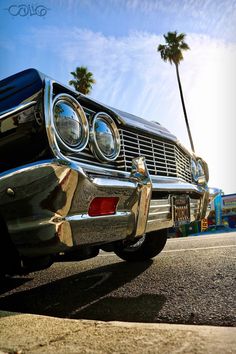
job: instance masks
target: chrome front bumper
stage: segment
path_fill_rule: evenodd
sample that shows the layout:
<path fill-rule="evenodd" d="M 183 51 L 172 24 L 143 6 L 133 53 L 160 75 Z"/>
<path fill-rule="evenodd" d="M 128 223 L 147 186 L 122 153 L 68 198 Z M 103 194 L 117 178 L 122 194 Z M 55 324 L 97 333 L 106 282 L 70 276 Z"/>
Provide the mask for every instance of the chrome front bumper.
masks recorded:
<path fill-rule="evenodd" d="M 75 246 L 89 244 L 93 245 L 111 242 L 118 240 L 140 236 L 144 233 L 173 226 L 172 196 L 176 194 L 188 194 L 190 198 L 190 212 L 191 222 L 204 217 L 209 199 L 209 190 L 174 179 L 166 178 L 151 179 L 147 170 L 145 160 L 141 157 L 133 160 L 133 167 L 129 178 L 120 177 L 106 177 L 92 174 L 87 175 L 83 169 L 76 163 L 56 159 L 26 166 L 16 170 L 10 171 L 0 176 L 0 214 L 6 222 L 12 239 L 21 254 L 25 256 L 36 256 L 44 254 L 63 252 Z M 114 215 L 92 217 L 88 215 L 89 206 L 94 197 L 118 197 L 120 199 Z"/>

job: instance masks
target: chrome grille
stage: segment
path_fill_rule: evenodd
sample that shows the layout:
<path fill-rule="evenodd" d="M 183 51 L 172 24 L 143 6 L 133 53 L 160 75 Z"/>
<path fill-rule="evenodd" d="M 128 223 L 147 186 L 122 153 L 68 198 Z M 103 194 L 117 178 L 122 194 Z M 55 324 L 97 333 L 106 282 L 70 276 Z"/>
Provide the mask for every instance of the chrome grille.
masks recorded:
<path fill-rule="evenodd" d="M 120 130 L 121 146 L 121 152 L 117 162 L 119 170 L 131 171 L 132 160 L 134 157 L 143 156 L 145 157 L 147 166 L 150 174 L 160 176 L 174 177 L 181 178 L 188 182 L 192 182 L 190 163 L 189 157 L 184 154 L 174 143 L 170 143 L 139 134 L 134 133 L 130 131 Z"/>
<path fill-rule="evenodd" d="M 97 160 L 88 146 L 81 152 L 76 154 L 67 152 L 66 155 L 76 161 L 108 169 L 130 172 L 133 158 L 144 155 L 150 175 L 173 177 L 180 178 L 187 182 L 192 182 L 192 179 L 190 163 L 190 158 L 173 143 L 159 140 L 159 138 L 154 138 L 123 129 L 119 129 L 121 144 L 121 151 L 117 160 L 109 163 L 103 163 Z"/>

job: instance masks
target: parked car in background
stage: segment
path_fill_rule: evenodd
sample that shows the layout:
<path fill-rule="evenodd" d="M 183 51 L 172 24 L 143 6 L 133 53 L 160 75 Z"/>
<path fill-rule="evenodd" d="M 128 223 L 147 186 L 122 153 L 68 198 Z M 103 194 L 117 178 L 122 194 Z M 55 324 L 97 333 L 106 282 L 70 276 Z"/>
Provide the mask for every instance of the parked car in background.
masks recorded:
<path fill-rule="evenodd" d="M 121 258 L 128 261 L 143 261 L 157 255 L 164 248 L 167 238 L 167 229 L 201 219 L 205 217 L 210 196 L 207 185 L 208 179 L 208 167 L 203 159 L 194 155 L 184 148 L 174 135 L 162 126 L 97 102 L 65 86 L 34 69 L 28 69 L 0 81 L 0 213 L 1 251 L 0 270 L 2 274 L 20 274 L 45 268 L 55 261 L 80 260 L 96 256 L 100 250 L 113 251 Z"/>

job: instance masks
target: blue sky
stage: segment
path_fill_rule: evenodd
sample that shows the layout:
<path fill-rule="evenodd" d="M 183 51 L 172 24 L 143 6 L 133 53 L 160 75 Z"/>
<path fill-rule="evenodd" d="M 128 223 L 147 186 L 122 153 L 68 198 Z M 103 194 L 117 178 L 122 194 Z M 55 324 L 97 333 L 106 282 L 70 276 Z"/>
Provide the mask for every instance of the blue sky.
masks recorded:
<path fill-rule="evenodd" d="M 90 96 L 109 105 L 148 119 L 158 121 L 170 130 L 189 148 L 189 144 L 180 101 L 174 67 L 163 62 L 156 50 L 158 44 L 163 43 L 163 33 L 176 30 L 187 34 L 186 38 L 191 50 L 185 53 L 184 60 L 180 66 L 180 71 L 188 115 L 197 154 L 205 158 L 210 167 L 210 185 L 221 188 L 225 193 L 236 193 L 236 180 L 233 175 L 235 159 L 234 155 L 236 148 L 235 130 L 236 101 L 235 97 L 236 85 L 236 0 L 94 0 L 24 1 L 1 0 L 0 7 L 0 79 L 29 67 L 34 67 L 65 84 L 71 79 L 70 73 L 76 66 L 85 65 L 94 73 L 96 83 Z M 31 11 L 41 4 L 47 8 L 45 16 L 30 15 L 24 16 L 12 16 L 14 10 L 16 15 L 17 7 L 11 8 L 23 4 L 31 7 Z"/>

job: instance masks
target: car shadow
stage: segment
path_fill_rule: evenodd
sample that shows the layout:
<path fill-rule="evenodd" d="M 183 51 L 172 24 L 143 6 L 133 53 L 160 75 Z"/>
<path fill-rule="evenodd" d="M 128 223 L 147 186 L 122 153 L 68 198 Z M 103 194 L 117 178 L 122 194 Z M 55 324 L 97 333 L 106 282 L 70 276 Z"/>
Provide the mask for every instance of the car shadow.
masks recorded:
<path fill-rule="evenodd" d="M 152 261 L 140 263 L 129 263 L 123 262 L 111 264 L 80 273 L 31 289 L 17 292 L 0 298 L 0 310 L 45 315 L 66 318 L 88 319 L 108 321 L 124 321 L 147 322 L 153 322 L 155 318 L 167 299 L 162 295 L 143 294 L 138 296 L 122 295 L 115 291 L 122 286 L 129 283 L 152 265 Z"/>
<path fill-rule="evenodd" d="M 32 280 L 32 278 L 26 278 L 22 277 L 18 278 L 12 277 L 3 277 L 5 278 L 1 278 L 0 283 L 0 295 L 1 295 L 5 293 L 15 289 Z"/>

